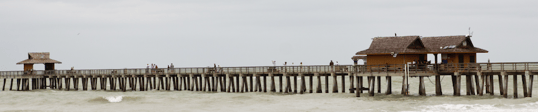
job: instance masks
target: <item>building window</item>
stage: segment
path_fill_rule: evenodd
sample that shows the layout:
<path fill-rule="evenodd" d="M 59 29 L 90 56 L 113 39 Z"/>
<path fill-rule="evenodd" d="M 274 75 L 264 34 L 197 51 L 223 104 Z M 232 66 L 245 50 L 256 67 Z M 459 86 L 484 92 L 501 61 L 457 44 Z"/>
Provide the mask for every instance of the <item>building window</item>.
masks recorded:
<path fill-rule="evenodd" d="M 470 58 L 470 63 L 476 63 L 475 56 L 472 55 L 468 58 Z"/>

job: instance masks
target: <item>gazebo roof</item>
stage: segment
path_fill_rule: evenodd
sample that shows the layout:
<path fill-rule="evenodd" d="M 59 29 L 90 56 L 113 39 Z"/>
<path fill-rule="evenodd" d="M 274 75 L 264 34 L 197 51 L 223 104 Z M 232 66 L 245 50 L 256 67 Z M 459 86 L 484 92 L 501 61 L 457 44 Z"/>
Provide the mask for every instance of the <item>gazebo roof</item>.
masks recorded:
<path fill-rule="evenodd" d="M 50 54 L 49 52 L 31 52 L 29 53 L 28 54 L 28 59 L 22 61 L 17 63 L 18 64 L 35 64 L 52 63 L 57 63 L 61 64 L 62 62 L 55 60 L 49 58 Z"/>

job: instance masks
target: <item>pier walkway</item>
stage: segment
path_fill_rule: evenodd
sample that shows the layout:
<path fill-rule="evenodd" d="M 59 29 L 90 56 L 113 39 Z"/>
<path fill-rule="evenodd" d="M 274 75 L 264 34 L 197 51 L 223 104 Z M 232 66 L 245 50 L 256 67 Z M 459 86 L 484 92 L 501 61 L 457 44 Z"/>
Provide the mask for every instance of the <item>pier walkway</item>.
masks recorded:
<path fill-rule="evenodd" d="M 435 83 L 436 95 L 442 95 L 440 75 L 451 75 L 455 97 L 461 95 L 461 76 L 466 76 L 466 89 L 467 95 L 478 95 L 489 94 L 494 95 L 494 76 L 498 76 L 499 94 L 508 97 L 508 83 L 509 75 L 513 76 L 513 97 L 517 99 L 517 76 L 520 75 L 523 83 L 524 97 L 532 97 L 533 76 L 538 73 L 538 62 L 521 62 L 515 63 L 509 62 L 507 63 L 475 63 L 433 64 L 421 65 L 415 64 L 407 65 L 403 64 L 387 65 L 336 65 L 332 66 L 326 65 L 284 66 L 256 66 L 234 67 L 203 67 L 159 69 L 143 68 L 108 69 L 43 70 L 25 71 L 0 71 L 0 76 L 4 81 L 1 90 L 6 91 L 6 82 L 10 82 L 8 86 L 9 90 L 25 91 L 41 89 L 76 90 L 105 90 L 136 91 L 161 90 L 231 92 L 261 92 L 306 93 L 343 93 L 347 90 L 359 97 L 366 90 L 372 97 L 377 87 L 377 93 L 381 93 L 381 77 L 385 77 L 387 85 L 385 93 L 392 94 L 392 76 L 402 77 L 402 94 L 409 95 L 408 78 L 419 78 L 419 95 L 426 95 L 423 77 L 435 77 Z M 345 83 L 347 77 L 350 82 L 347 89 Z M 332 86 L 329 91 L 329 80 Z M 15 82 L 17 88 L 12 88 Z M 298 84 L 298 77 L 301 78 Z M 527 84 L 527 75 L 529 79 Z"/>

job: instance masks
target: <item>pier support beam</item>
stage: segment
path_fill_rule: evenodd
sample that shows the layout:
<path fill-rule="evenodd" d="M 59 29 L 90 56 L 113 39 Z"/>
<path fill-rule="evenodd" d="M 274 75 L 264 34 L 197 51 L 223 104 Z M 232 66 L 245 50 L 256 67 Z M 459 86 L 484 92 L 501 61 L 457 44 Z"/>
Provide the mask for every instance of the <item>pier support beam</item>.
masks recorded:
<path fill-rule="evenodd" d="M 321 87 L 322 89 L 321 85 L 322 87 L 321 82 L 321 77 L 319 73 L 315 73 L 313 74 L 317 77 L 318 81 L 316 89 L 316 93 L 322 93 L 322 90 Z"/>
<path fill-rule="evenodd" d="M 425 90 L 424 80 L 423 76 L 419 76 L 419 95 L 424 96 L 426 95 Z"/>
<path fill-rule="evenodd" d="M 337 81 L 337 77 L 335 73 L 331 73 L 331 75 L 333 78 L 333 82 L 332 93 L 338 93 L 338 86 Z"/>
<path fill-rule="evenodd" d="M 274 74 L 272 73 L 270 73 L 268 74 L 271 79 L 270 84 L 270 91 L 272 92 L 276 92 L 276 87 L 275 83 Z"/>
<path fill-rule="evenodd" d="M 506 98 L 507 98 L 508 90 L 508 74 L 505 72 L 501 72 L 501 75 L 504 76 L 504 85 L 505 83 L 504 87 L 504 91 L 503 94 L 504 92 L 503 97 Z"/>
<path fill-rule="evenodd" d="M 528 97 L 528 92 L 527 89 L 528 91 L 527 84 L 526 79 L 527 81 L 526 76 L 526 74 L 522 74 L 524 75 L 521 75 L 522 85 L 523 89 L 524 97 Z"/>
<path fill-rule="evenodd" d="M 436 94 L 437 96 L 441 96 L 442 95 L 441 80 L 440 75 L 438 74 L 436 75 L 435 76 L 435 84 Z M 434 55 L 437 56 L 437 55 L 438 54 Z M 437 58 L 436 59 L 437 61 Z"/>
<path fill-rule="evenodd" d="M 518 98 L 518 94 L 517 87 L 518 89 L 517 84 L 517 74 L 513 74 L 513 91 L 514 95 L 513 96 L 514 98 Z"/>
<path fill-rule="evenodd" d="M 528 92 L 528 96 L 526 97 L 532 97 L 533 85 L 533 81 L 534 77 L 532 73 L 529 71 L 525 71 L 525 74 L 529 76 L 529 81 Z"/>
<path fill-rule="evenodd" d="M 386 76 L 387 85 L 386 94 L 385 92 L 386 95 L 391 94 L 392 94 L 392 85 L 391 87 L 392 83 L 391 85 L 392 79 L 391 81 L 391 76 Z"/>
<path fill-rule="evenodd" d="M 503 87 L 504 84 L 503 84 L 502 80 L 502 76 L 500 75 L 496 75 L 498 76 L 499 90 L 501 95 L 505 94 Z M 489 94 L 494 95 L 493 91 L 492 89 L 492 93 Z M 493 81 L 492 84 L 493 86 Z"/>
<path fill-rule="evenodd" d="M 359 91 L 362 91 L 361 84 L 360 83 L 359 76 L 355 75 L 355 76 L 357 80 L 356 81 L 357 87 L 355 89 L 355 93 L 356 97 L 360 97 L 360 93 L 362 93 Z"/>
<path fill-rule="evenodd" d="M 460 95 L 461 85 L 461 76 L 459 72 L 454 72 L 455 82 L 454 89 L 455 87 L 454 92 L 454 96 L 460 96 L 461 94 Z"/>

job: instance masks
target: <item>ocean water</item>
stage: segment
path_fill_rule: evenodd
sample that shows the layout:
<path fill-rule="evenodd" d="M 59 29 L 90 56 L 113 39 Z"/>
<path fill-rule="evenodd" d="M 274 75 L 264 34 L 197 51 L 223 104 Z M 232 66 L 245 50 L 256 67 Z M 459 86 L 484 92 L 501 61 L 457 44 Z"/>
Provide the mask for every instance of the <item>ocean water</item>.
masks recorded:
<path fill-rule="evenodd" d="M 513 100 L 513 83 L 509 82 L 509 98 L 503 98 L 499 93 L 497 79 L 495 79 L 495 95 L 489 95 L 479 96 L 475 95 L 469 96 L 465 96 L 465 77 L 462 77 L 462 96 L 452 96 L 451 77 L 445 75 L 442 79 L 444 96 L 434 96 L 435 92 L 433 81 L 435 77 L 425 78 L 427 96 L 418 96 L 418 78 L 410 78 L 410 96 L 405 96 L 400 94 L 401 88 L 401 77 L 393 77 L 392 87 L 393 94 L 385 95 L 386 85 L 385 78 L 382 76 L 382 93 L 376 93 L 375 96 L 369 96 L 366 92 L 357 97 L 348 90 L 344 93 L 317 93 L 295 94 L 274 93 L 270 92 L 264 93 L 257 92 L 239 93 L 209 92 L 183 91 L 129 91 L 125 92 L 115 91 L 104 91 L 100 90 L 86 91 L 43 90 L 21 91 L 0 91 L 0 111 L 115 111 L 177 111 L 186 112 L 215 111 L 233 111 L 250 112 L 254 111 L 269 112 L 289 111 L 290 112 L 318 112 L 335 111 L 344 112 L 367 111 L 377 112 L 392 111 L 402 111 L 406 112 L 423 111 L 485 112 L 498 111 L 498 112 L 513 111 L 521 112 L 522 111 L 534 112 L 538 111 L 538 98 L 522 98 L 523 92 L 521 85 L 521 78 L 519 77 L 519 98 Z M 535 85 L 533 91 L 535 97 L 538 92 Z M 346 90 L 349 86 L 349 82 L 346 78 Z M 330 85 L 328 90 L 332 90 L 332 85 Z M 313 82 L 318 82 L 315 78 Z"/>

